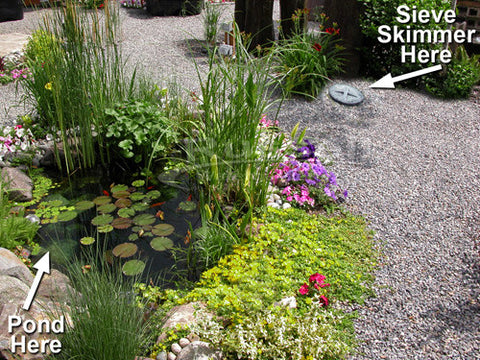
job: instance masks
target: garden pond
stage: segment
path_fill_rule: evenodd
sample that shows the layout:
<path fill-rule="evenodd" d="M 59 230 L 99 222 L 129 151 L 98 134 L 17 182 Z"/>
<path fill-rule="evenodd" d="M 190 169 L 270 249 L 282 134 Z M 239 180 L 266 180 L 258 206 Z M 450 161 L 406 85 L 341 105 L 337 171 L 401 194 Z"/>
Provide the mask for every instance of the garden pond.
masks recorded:
<path fill-rule="evenodd" d="M 150 184 L 140 179 L 132 180 L 125 176 L 114 182 L 99 170 L 68 180 L 59 180 L 54 188 L 39 202 L 28 210 L 42 226 L 38 233 L 41 250 L 39 255 L 49 250 L 53 266 L 62 269 L 76 257 L 94 247 L 101 250 L 107 262 L 119 264 L 125 275 L 139 275 L 144 279 L 166 279 L 170 270 L 175 264 L 170 250 L 174 248 L 185 248 L 189 243 L 191 236 L 191 230 L 197 228 L 201 222 L 197 204 L 190 193 L 187 175 L 181 175 L 168 184 L 160 182 Z"/>

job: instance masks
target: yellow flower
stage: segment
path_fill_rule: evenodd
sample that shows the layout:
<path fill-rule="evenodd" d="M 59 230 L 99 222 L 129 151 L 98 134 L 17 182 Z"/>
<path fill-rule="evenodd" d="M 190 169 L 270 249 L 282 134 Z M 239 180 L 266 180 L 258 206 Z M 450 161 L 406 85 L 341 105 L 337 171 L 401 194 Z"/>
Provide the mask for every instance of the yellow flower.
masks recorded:
<path fill-rule="evenodd" d="M 51 92 L 52 88 L 52 84 L 53 83 L 49 82 L 45 84 L 45 88 L 46 90 L 50 90 Z"/>

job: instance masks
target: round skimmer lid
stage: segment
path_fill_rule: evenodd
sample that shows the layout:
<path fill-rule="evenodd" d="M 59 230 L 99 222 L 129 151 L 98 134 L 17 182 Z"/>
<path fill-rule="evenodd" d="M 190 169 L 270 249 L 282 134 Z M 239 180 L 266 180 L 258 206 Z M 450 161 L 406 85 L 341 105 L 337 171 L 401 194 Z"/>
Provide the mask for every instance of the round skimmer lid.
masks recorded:
<path fill-rule="evenodd" d="M 331 98 L 340 103 L 346 105 L 357 105 L 361 103 L 364 99 L 364 95 L 357 89 L 351 86 L 344 84 L 335 84 L 330 87 L 328 91 Z"/>

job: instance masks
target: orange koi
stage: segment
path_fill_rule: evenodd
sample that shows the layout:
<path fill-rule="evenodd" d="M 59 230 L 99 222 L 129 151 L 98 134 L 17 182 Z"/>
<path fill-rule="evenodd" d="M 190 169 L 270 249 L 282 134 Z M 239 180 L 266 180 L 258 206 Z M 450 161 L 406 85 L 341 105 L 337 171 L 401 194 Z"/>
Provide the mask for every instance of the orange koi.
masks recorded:
<path fill-rule="evenodd" d="M 155 188 L 156 187 L 152 185 L 152 186 L 147 187 L 147 190 L 151 190 Z"/>
<path fill-rule="evenodd" d="M 102 190 L 102 193 L 106 196 L 110 196 L 109 192 L 105 190 Z"/>
<path fill-rule="evenodd" d="M 191 239 L 191 233 L 189 229 L 187 232 L 187 234 L 184 239 L 184 244 L 187 245 L 190 243 Z"/>
<path fill-rule="evenodd" d="M 162 220 L 164 220 L 164 212 L 160 210 L 158 211 L 157 212 L 155 216 L 156 217 Z"/>
<path fill-rule="evenodd" d="M 186 201 L 192 201 L 192 195 L 190 194 L 187 199 Z"/>
<path fill-rule="evenodd" d="M 160 202 L 152 204 L 150 207 L 151 208 L 157 207 L 162 205 L 165 204 L 165 201 L 161 202 Z"/>

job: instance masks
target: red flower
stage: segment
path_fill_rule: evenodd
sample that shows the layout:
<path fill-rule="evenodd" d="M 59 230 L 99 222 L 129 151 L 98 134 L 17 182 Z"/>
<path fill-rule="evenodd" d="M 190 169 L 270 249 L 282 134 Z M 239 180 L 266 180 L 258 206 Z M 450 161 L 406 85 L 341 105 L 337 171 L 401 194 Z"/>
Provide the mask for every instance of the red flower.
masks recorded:
<path fill-rule="evenodd" d="M 327 297 L 323 295 L 321 295 L 320 298 L 320 305 L 323 306 L 328 306 L 329 303 Z"/>
<path fill-rule="evenodd" d="M 320 44 L 316 43 L 312 46 L 316 51 L 321 51 L 322 47 Z"/>
<path fill-rule="evenodd" d="M 299 292 L 301 295 L 305 295 L 308 294 L 309 290 L 309 288 L 308 284 L 305 283 L 300 287 Z"/>
<path fill-rule="evenodd" d="M 340 29 L 336 29 L 332 27 L 328 27 L 330 28 L 326 28 L 325 31 L 326 32 L 333 35 L 339 35 L 340 31 Z"/>
<path fill-rule="evenodd" d="M 104 7 L 104 4 L 103 3 L 99 5 L 99 7 L 100 9 Z"/>

